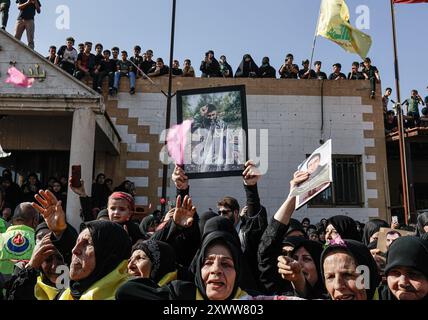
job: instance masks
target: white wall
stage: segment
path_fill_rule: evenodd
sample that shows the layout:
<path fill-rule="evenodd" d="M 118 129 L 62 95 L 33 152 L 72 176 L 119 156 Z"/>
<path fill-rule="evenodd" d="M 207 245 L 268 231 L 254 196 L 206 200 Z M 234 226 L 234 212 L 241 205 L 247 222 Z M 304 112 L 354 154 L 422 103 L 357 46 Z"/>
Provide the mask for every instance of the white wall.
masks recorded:
<path fill-rule="evenodd" d="M 320 139 L 333 139 L 333 153 L 343 155 L 361 155 L 364 163 L 373 163 L 377 160 L 372 156 L 365 156 L 365 147 L 374 146 L 374 139 L 364 139 L 364 130 L 373 130 L 373 122 L 363 122 L 363 113 L 372 113 L 372 106 L 363 106 L 360 97 L 324 97 L 324 132 L 321 134 L 321 120 L 320 97 L 310 96 L 263 96 L 249 95 L 247 99 L 248 119 L 249 129 L 269 129 L 269 168 L 259 185 L 260 197 L 272 216 L 288 195 L 289 181 L 300 163 L 320 145 Z M 134 96 L 124 93 L 119 95 L 119 108 L 128 108 L 130 117 L 138 117 L 139 124 L 150 125 L 152 134 L 160 134 L 164 127 L 166 103 L 165 97 L 161 94 L 139 93 Z M 236 197 L 242 206 L 246 203 L 242 185 L 242 179 L 238 177 L 227 178 L 191 180 L 191 194 L 200 212 L 211 208 L 216 209 L 216 202 L 226 195 Z M 362 170 L 364 177 L 363 193 L 365 200 L 365 208 L 341 208 L 315 209 L 303 208 L 294 215 L 300 219 L 306 216 L 310 217 L 313 222 L 318 222 L 321 218 L 339 214 L 348 214 L 361 221 L 367 221 L 369 217 L 378 217 L 378 210 L 368 208 L 367 198 L 377 198 L 377 190 L 368 190 L 366 180 L 376 180 L 376 173 L 366 173 L 364 164 Z M 136 144 L 134 136 L 127 136 L 127 128 L 120 128 L 122 138 L 132 144 L 132 148 L 143 149 L 148 146 Z M 176 122 L 176 106 L 174 100 L 173 107 L 172 124 Z M 170 196 L 175 196 L 175 190 L 171 187 L 169 191 Z"/>

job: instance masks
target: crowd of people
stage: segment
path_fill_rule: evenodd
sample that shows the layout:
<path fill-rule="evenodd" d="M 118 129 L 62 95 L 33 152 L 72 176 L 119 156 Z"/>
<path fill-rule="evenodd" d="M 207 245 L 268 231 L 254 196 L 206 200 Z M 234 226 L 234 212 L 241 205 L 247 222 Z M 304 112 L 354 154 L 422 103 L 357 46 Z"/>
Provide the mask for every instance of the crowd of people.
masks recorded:
<path fill-rule="evenodd" d="M 217 202 L 217 210 L 202 212 L 193 205 L 189 180 L 181 166 L 175 166 L 172 179 L 177 189 L 176 204 L 167 212 L 153 211 L 138 224 L 132 220 L 135 209 L 134 197 L 125 190 L 110 193 L 98 187 L 99 195 L 87 196 L 83 180 L 80 187 L 73 187 L 71 176 L 68 187 L 80 197 L 85 223 L 77 230 L 67 223 L 63 205 L 51 190 L 39 190 L 32 201 L 18 204 L 13 213 L 11 226 L 1 235 L 0 260 L 0 272 L 3 298 L 9 300 L 100 300 L 107 299 L 130 300 L 268 300 L 321 299 L 344 300 L 428 300 L 428 213 L 421 214 L 418 219 L 414 236 L 403 236 L 397 231 L 410 226 L 400 226 L 397 221 L 372 220 L 364 225 L 347 216 L 335 216 L 313 225 L 307 217 L 301 222 L 293 218 L 296 198 L 292 196 L 293 190 L 310 177 L 308 172 L 296 172 L 290 183 L 290 195 L 269 221 L 267 212 L 258 193 L 258 183 L 262 177 L 253 162 L 249 160 L 242 175 L 246 201 L 242 207 L 233 197 L 224 197 Z M 393 227 L 387 238 L 388 254 L 382 255 L 376 247 L 381 227 Z M 89 211 L 96 205 L 102 209 L 95 218 Z M 104 185 L 103 176 L 97 176 L 95 184 Z M 94 196 L 103 200 L 95 204 Z"/>
<path fill-rule="evenodd" d="M 89 42 L 78 44 L 78 50 L 74 48 L 75 40 L 70 36 L 66 41 L 66 45 L 61 46 L 57 51 L 57 46 L 50 46 L 49 54 L 46 58 L 80 80 L 86 77 L 92 78 L 93 84 L 93 89 L 101 93 L 104 78 L 108 78 L 109 91 L 111 95 L 117 94 L 121 77 L 129 77 L 131 94 L 135 93 L 136 78 L 148 78 L 169 75 L 170 67 L 165 64 L 162 58 L 153 59 L 153 50 L 149 49 L 143 53 L 140 45 L 134 47 L 133 56 L 129 57 L 129 53 L 114 46 L 111 50 L 105 49 L 101 43 L 95 44 L 95 54 L 92 53 L 93 43 Z M 295 64 L 293 54 L 288 54 L 284 62 L 278 70 L 278 74 L 281 79 L 307 79 L 330 80 L 368 80 L 371 84 L 371 98 L 375 98 L 376 90 L 376 84 L 380 82 L 379 70 L 371 64 L 370 58 L 366 58 L 362 63 L 354 62 L 348 76 L 342 73 L 342 64 L 334 63 L 332 72 L 329 76 L 321 70 L 323 62 L 319 61 L 314 62 L 314 69 L 310 69 L 310 60 L 302 61 L 302 68 Z M 277 70 L 270 65 L 269 57 L 263 57 L 260 68 L 249 54 L 245 54 L 237 70 L 234 72 L 225 55 L 220 56 L 218 61 L 215 56 L 214 51 L 209 50 L 200 65 L 201 77 L 206 78 L 218 77 L 223 78 L 277 78 Z M 181 69 L 179 60 L 174 60 L 170 71 L 174 77 L 195 77 L 196 75 L 190 59 L 185 59 Z"/>
<path fill-rule="evenodd" d="M 16 183 L 10 169 L 4 169 L 0 178 L 0 232 L 4 232 L 10 226 L 15 208 L 21 203 L 30 202 L 34 201 L 34 197 L 38 194 L 39 190 L 49 190 L 59 202 L 60 200 L 64 208 L 67 204 L 68 179 L 65 175 L 54 177 L 50 177 L 45 184 L 40 181 L 38 175 L 33 172 L 22 178 L 20 182 Z M 88 201 L 82 201 L 85 210 L 86 220 L 95 219 L 99 212 L 107 207 L 108 198 L 114 191 L 122 191 L 130 194 L 136 196 L 136 189 L 135 184 L 131 181 L 127 180 L 123 182 L 118 186 L 114 187 L 112 179 L 108 178 L 101 172 L 95 179 L 92 185 L 92 191 Z"/>
<path fill-rule="evenodd" d="M 407 108 L 407 112 L 403 112 L 404 116 L 403 120 L 403 124 L 405 128 L 412 128 L 416 127 L 425 126 L 428 122 L 428 95 L 423 99 L 417 90 L 413 89 L 411 92 L 410 97 L 405 100 L 401 105 L 402 108 Z M 393 110 L 388 110 L 388 106 L 390 101 L 390 97 L 392 93 L 392 88 L 386 88 L 384 95 L 382 99 L 383 103 L 384 118 L 385 126 L 385 133 L 390 134 L 396 132 L 398 128 L 397 109 L 394 102 Z"/>

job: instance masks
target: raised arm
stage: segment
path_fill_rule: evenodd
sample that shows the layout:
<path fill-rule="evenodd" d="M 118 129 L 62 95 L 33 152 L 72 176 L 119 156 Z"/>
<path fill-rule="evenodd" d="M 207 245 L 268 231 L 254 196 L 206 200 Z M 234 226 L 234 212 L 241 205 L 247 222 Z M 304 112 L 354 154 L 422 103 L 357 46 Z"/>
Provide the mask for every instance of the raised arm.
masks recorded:
<path fill-rule="evenodd" d="M 287 199 L 274 215 L 274 219 L 279 222 L 285 225 L 289 224 L 291 216 L 295 210 L 296 201 L 296 197 L 290 196 L 292 192 L 297 186 L 305 181 L 310 177 L 308 172 L 299 171 L 294 174 L 294 178 L 290 183 L 290 194 Z"/>

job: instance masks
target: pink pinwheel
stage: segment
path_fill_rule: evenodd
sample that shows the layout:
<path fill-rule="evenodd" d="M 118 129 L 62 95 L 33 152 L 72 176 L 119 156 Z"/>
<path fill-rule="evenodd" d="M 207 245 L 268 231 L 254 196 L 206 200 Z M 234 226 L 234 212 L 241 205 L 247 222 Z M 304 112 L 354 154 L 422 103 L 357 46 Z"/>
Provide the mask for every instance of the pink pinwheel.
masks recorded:
<path fill-rule="evenodd" d="M 174 126 L 168 131 L 167 138 L 167 143 L 168 151 L 170 155 L 174 160 L 177 165 L 184 165 L 184 157 L 185 149 L 187 142 L 187 135 L 191 128 L 192 120 L 185 120 L 182 124 Z"/>
<path fill-rule="evenodd" d="M 26 77 L 24 74 L 14 67 L 10 67 L 8 71 L 8 77 L 5 82 L 6 83 L 11 84 L 17 87 L 30 88 L 33 84 L 35 79 Z"/>

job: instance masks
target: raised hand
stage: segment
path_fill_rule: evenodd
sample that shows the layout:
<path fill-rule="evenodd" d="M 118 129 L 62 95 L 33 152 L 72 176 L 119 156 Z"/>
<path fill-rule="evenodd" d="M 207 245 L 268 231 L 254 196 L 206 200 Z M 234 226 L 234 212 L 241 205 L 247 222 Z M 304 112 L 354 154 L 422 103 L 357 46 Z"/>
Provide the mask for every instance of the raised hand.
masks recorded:
<path fill-rule="evenodd" d="M 278 259 L 278 271 L 281 276 L 285 280 L 292 282 L 305 281 L 305 280 L 300 263 L 293 259 L 289 257 L 285 256 L 279 256 Z"/>
<path fill-rule="evenodd" d="M 58 201 L 52 192 L 48 190 L 44 191 L 40 189 L 39 194 L 35 194 L 35 198 L 39 204 L 33 202 L 32 205 L 44 218 L 49 228 L 55 235 L 60 236 L 67 227 L 65 213 L 63 210 L 61 201 Z"/>
<path fill-rule="evenodd" d="M 44 261 L 49 257 L 57 252 L 57 251 L 56 247 L 52 244 L 52 242 L 50 238 L 51 234 L 47 233 L 42 239 L 35 247 L 28 265 L 29 266 L 35 269 L 40 269 L 41 266 Z"/>
<path fill-rule="evenodd" d="M 172 175 L 172 179 L 177 189 L 182 190 L 187 190 L 189 186 L 189 178 L 186 176 L 185 171 L 179 166 L 177 164 Z"/>
<path fill-rule="evenodd" d="M 294 173 L 293 179 L 294 180 L 290 181 L 290 188 L 293 189 L 300 185 L 300 184 L 304 182 L 308 179 L 310 175 L 308 172 L 302 171 L 298 171 Z"/>
<path fill-rule="evenodd" d="M 192 203 L 192 199 L 186 195 L 183 201 L 181 200 L 181 196 L 178 196 L 177 198 L 175 211 L 173 217 L 174 222 L 178 225 L 182 227 L 188 228 L 192 226 L 193 222 L 193 218 L 196 212 L 196 207 L 194 207 Z"/>
<path fill-rule="evenodd" d="M 84 181 L 82 179 L 80 180 L 81 184 L 82 185 L 78 188 L 72 186 L 72 177 L 69 177 L 69 186 L 72 191 L 80 197 L 87 197 L 88 195 L 86 193 L 84 185 Z"/>
<path fill-rule="evenodd" d="M 252 186 L 256 185 L 261 178 L 262 176 L 260 172 L 253 161 L 249 160 L 245 165 L 245 169 L 243 173 L 244 180 L 244 184 L 248 186 Z"/>

